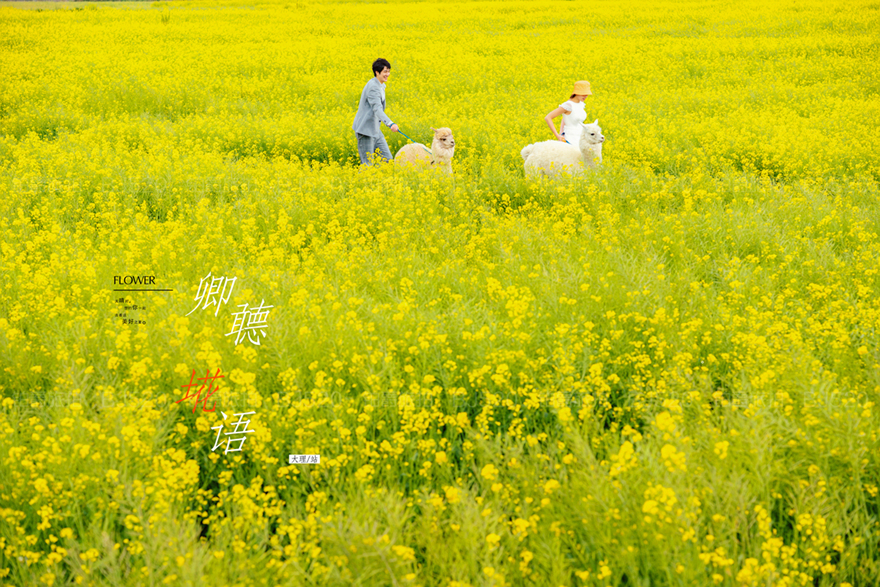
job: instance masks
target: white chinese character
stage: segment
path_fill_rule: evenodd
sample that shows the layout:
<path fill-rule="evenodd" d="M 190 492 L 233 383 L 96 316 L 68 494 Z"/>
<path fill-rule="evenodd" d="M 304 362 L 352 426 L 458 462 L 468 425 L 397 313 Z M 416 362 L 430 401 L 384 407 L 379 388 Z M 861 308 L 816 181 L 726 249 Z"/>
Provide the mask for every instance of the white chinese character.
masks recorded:
<path fill-rule="evenodd" d="M 256 414 L 252 411 L 233 415 L 239 416 L 239 420 L 234 423 L 235 429 L 231 432 L 224 433 L 227 436 L 241 434 L 241 435 L 254 432 L 254 430 L 248 430 L 247 426 L 250 420 L 243 421 L 242 416 L 250 414 Z M 226 447 L 224 454 L 228 454 L 228 452 L 242 451 L 242 446 L 247 437 L 242 436 L 239 438 L 229 438 L 225 439 Z M 211 450 L 212 452 L 224 443 L 218 441 L 224 425 L 222 425 L 210 428 L 218 430 L 217 436 L 215 440 L 215 444 Z M 233 449 L 229 448 L 232 442 L 239 442 L 238 448 Z M 228 419 L 226 414 L 221 411 L 224 420 Z M 245 425 L 243 430 L 238 429 L 241 424 Z"/>
<path fill-rule="evenodd" d="M 261 300 L 261 303 L 259 307 L 248 310 L 246 302 L 238 307 L 245 307 L 241 312 L 233 313 L 234 321 L 231 331 L 225 335 L 237 334 L 235 344 L 238 345 L 243 339 L 246 333 L 249 339 L 253 344 L 260 345 L 259 334 L 254 340 L 254 336 L 259 332 L 264 337 L 266 336 L 265 329 L 267 327 L 266 320 L 270 309 L 275 306 L 263 306 L 265 300 Z"/>
<path fill-rule="evenodd" d="M 288 464 L 320 464 L 320 455 L 295 455 L 291 454 L 288 458 Z"/>
<path fill-rule="evenodd" d="M 219 310 L 220 304 L 227 303 L 234 287 L 237 277 L 230 278 L 220 277 L 216 277 L 207 282 L 211 275 L 210 271 L 207 276 L 201 279 L 196 298 L 197 304 L 187 316 L 200 307 L 198 306 L 204 299 L 203 309 L 207 309 L 209 305 L 216 305 L 215 317 Z M 219 302 L 215 297 L 219 295 Z M 227 285 L 230 289 L 226 291 Z"/>

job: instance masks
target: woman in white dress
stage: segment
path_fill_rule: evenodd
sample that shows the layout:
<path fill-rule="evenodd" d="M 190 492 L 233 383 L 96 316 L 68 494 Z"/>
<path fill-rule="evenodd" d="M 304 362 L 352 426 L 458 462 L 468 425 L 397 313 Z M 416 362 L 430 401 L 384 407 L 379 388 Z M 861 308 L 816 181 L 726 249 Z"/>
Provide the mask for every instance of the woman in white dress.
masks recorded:
<path fill-rule="evenodd" d="M 586 96 L 592 96 L 590 85 L 589 81 L 577 81 L 568 100 L 546 115 L 545 120 L 552 131 L 556 139 L 570 144 L 578 149 L 582 125 L 586 121 L 585 102 Z M 562 114 L 562 124 L 558 133 L 552 120 Z"/>

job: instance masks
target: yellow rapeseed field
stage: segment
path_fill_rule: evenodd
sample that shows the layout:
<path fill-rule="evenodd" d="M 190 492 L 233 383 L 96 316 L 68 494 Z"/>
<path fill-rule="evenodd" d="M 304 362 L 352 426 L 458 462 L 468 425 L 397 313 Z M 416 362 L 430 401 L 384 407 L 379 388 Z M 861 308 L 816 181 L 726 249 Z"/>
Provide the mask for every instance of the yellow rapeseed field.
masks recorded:
<path fill-rule="evenodd" d="M 166 3 L 5 3 L 0 14 L 0 585 L 201 585 L 580 586 L 872 586 L 880 584 L 880 132 L 880 3 L 860 0 L 518 2 L 195 1 Z M 430 127 L 450 127 L 455 135 L 454 175 L 384 166 L 360 169 L 351 123 L 375 58 L 391 61 L 386 112 L 414 140 L 430 144 Z M 586 111 L 606 136 L 603 165 L 581 176 L 527 182 L 519 150 L 552 137 L 542 117 L 565 100 L 576 80 L 591 81 Z M 230 337 L 247 308 L 265 307 L 261 329 Z M 196 397 L 193 380 L 213 374 L 217 385 Z M 393 153 L 409 141 L 384 129 Z M 242 444 L 217 445 L 234 425 Z M 290 455 L 320 455 L 320 462 L 291 462 Z"/>

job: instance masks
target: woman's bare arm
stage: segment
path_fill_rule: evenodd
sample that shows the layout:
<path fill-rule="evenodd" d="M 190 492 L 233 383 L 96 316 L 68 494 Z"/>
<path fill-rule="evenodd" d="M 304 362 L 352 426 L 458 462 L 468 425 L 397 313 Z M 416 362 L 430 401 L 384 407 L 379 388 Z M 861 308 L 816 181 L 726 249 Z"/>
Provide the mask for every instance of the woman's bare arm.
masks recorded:
<path fill-rule="evenodd" d="M 555 126 L 553 122 L 553 119 L 563 114 L 570 114 L 570 111 L 567 111 L 561 107 L 557 107 L 557 108 L 547 114 L 544 118 L 553 133 L 555 138 L 561 141 L 565 141 L 564 137 L 557 131 Z"/>

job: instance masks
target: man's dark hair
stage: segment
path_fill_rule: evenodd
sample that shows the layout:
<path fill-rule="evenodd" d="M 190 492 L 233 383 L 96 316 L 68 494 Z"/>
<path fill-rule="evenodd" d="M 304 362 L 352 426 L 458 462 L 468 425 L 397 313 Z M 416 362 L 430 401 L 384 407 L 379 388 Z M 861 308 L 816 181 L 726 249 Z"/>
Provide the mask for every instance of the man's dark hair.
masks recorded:
<path fill-rule="evenodd" d="M 374 72 L 374 77 L 383 71 L 385 67 L 391 69 L 391 65 L 389 61 L 383 58 L 379 58 L 373 62 L 372 66 L 373 74 Z"/>

